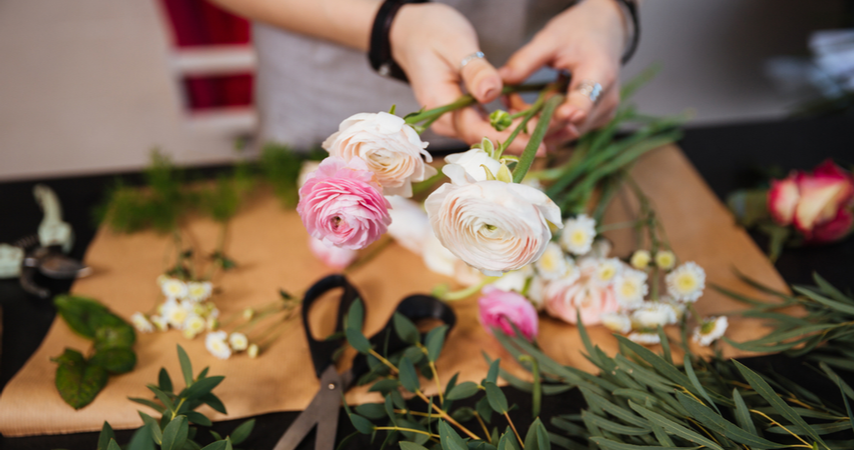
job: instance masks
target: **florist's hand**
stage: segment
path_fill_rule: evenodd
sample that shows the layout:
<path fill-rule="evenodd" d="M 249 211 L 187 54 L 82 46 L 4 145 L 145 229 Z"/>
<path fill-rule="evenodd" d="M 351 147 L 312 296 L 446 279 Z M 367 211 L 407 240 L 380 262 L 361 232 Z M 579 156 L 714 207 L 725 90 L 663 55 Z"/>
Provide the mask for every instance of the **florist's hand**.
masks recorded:
<path fill-rule="evenodd" d="M 452 103 L 462 95 L 460 84 L 462 80 L 468 92 L 480 103 L 489 103 L 500 96 L 502 88 L 502 80 L 495 68 L 483 58 L 472 59 L 461 71 L 459 66 L 465 57 L 479 51 L 477 35 L 470 22 L 454 8 L 440 3 L 406 4 L 397 13 L 390 31 L 390 41 L 394 59 L 406 73 L 418 101 L 426 110 Z M 498 132 L 491 126 L 486 114 L 476 105 L 445 114 L 433 124 L 432 130 L 441 135 L 458 138 L 469 144 L 480 142 L 485 135 L 494 141 L 506 139 L 513 128 Z M 519 135 L 508 150 L 519 154 L 527 142 L 527 136 Z"/>
<path fill-rule="evenodd" d="M 618 74 L 625 37 L 625 29 L 623 15 L 616 0 L 585 0 L 554 17 L 529 43 L 513 54 L 507 63 L 498 71 L 506 84 L 519 84 L 546 64 L 556 69 L 569 71 L 572 75 L 566 101 L 556 109 L 550 128 L 549 140 L 570 140 L 590 129 L 603 126 L 613 117 L 619 102 L 619 91 Z M 600 83 L 602 91 L 596 104 L 581 89 L 584 83 Z"/>

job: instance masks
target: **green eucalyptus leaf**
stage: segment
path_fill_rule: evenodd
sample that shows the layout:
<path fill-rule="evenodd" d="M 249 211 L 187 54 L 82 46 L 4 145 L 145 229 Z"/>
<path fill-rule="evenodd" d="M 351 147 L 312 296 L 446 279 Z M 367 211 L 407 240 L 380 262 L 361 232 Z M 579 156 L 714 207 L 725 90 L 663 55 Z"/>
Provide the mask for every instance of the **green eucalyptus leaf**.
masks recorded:
<path fill-rule="evenodd" d="M 351 328 L 347 328 L 345 331 L 347 340 L 350 345 L 359 352 L 363 354 L 369 354 L 372 349 L 371 343 L 369 341 L 362 333 L 359 329 Z"/>
<path fill-rule="evenodd" d="M 189 422 L 199 425 L 208 427 L 212 425 L 212 423 L 210 419 L 204 415 L 198 412 L 194 411 L 189 411 L 183 414 L 187 417 Z"/>
<path fill-rule="evenodd" d="M 475 410 L 482 419 L 487 423 L 491 423 L 492 413 L 493 415 L 493 410 L 486 396 L 480 399 L 476 404 Z"/>
<path fill-rule="evenodd" d="M 168 394 L 167 394 L 162 391 L 156 386 L 150 384 L 145 386 L 154 393 L 157 398 L 161 401 L 168 410 L 172 410 L 174 406 L 172 401 Z"/>
<path fill-rule="evenodd" d="M 202 448 L 202 450 L 225 450 L 227 446 L 227 441 L 223 440 L 218 440 Z"/>
<path fill-rule="evenodd" d="M 508 410 L 508 403 L 504 394 L 496 384 L 491 382 L 486 382 L 484 386 L 489 404 L 493 410 L 500 414 L 505 414 Z"/>
<path fill-rule="evenodd" d="M 111 438 L 108 443 L 106 449 L 107 450 L 121 450 L 121 448 L 118 444 L 115 439 Z"/>
<path fill-rule="evenodd" d="M 428 450 L 428 449 L 422 446 L 412 442 L 403 441 L 399 441 L 399 446 L 401 450 Z"/>
<path fill-rule="evenodd" d="M 415 346 L 410 346 L 404 350 L 403 355 L 409 359 L 413 363 L 418 365 L 424 358 L 425 356 L 424 352 L 419 348 Z"/>
<path fill-rule="evenodd" d="M 60 363 L 56 370 L 55 385 L 60 395 L 64 401 L 75 409 L 80 409 L 92 402 L 97 395 L 107 383 L 108 375 L 105 369 L 97 365 L 88 364 L 81 353 L 71 349 L 65 349 L 64 353 L 53 361 Z"/>
<path fill-rule="evenodd" d="M 487 375 L 483 381 L 494 383 L 496 383 L 499 375 L 500 367 L 499 365 L 501 360 L 497 359 L 490 363 L 490 367 L 489 367 Z M 482 386 L 484 383 L 482 380 Z"/>
<path fill-rule="evenodd" d="M 549 435 L 545 427 L 539 418 L 536 418 L 529 429 L 524 440 L 524 448 L 527 450 L 550 450 L 551 447 Z"/>
<path fill-rule="evenodd" d="M 350 328 L 360 331 L 362 330 L 364 321 L 364 305 L 361 299 L 355 299 L 351 304 L 348 310 L 346 318 L 345 329 Z"/>
<path fill-rule="evenodd" d="M 130 440 L 125 450 L 155 450 L 155 443 L 148 425 L 145 424 L 135 431 Z"/>
<path fill-rule="evenodd" d="M 713 441 L 682 425 L 675 422 L 667 417 L 635 404 L 630 401 L 628 403 L 631 409 L 663 429 L 666 433 L 678 436 L 691 442 L 717 450 L 724 450 L 720 445 Z"/>
<path fill-rule="evenodd" d="M 519 450 L 519 448 L 515 434 L 508 427 L 500 437 L 498 441 L 497 448 L 499 450 Z"/>
<path fill-rule="evenodd" d="M 452 418 L 454 418 L 457 422 L 462 423 L 467 422 L 475 417 L 475 409 L 468 407 L 462 407 L 455 410 L 451 413 Z"/>
<path fill-rule="evenodd" d="M 419 342 L 420 336 L 418 329 L 412 321 L 401 313 L 395 312 L 393 316 L 393 324 L 397 334 L 403 341 L 413 345 Z"/>
<path fill-rule="evenodd" d="M 694 399 L 685 394 L 678 392 L 677 397 L 680 402 L 687 410 L 691 417 L 699 421 L 708 428 L 725 436 L 739 443 L 758 448 L 783 448 L 788 445 L 777 444 L 761 437 L 734 424 L 721 417 L 720 413 L 716 412 Z"/>
<path fill-rule="evenodd" d="M 465 440 L 459 436 L 455 430 L 447 423 L 442 420 L 438 420 L 438 433 L 440 437 L 440 442 L 443 450 L 467 450 L 468 448 Z"/>
<path fill-rule="evenodd" d="M 438 359 L 442 349 L 447 332 L 449 328 L 448 325 L 441 325 L 430 330 L 425 339 L 425 345 L 428 351 L 428 357 L 429 361 L 434 362 Z"/>
<path fill-rule="evenodd" d="M 251 419 L 244 422 L 236 428 L 232 432 L 229 436 L 232 444 L 237 445 L 241 444 L 248 438 L 252 431 L 255 425 L 255 419 Z"/>
<path fill-rule="evenodd" d="M 392 423 L 394 425 L 396 425 L 397 417 L 395 411 L 394 404 L 391 396 L 386 396 L 383 405 L 383 409 L 386 415 Z"/>
<path fill-rule="evenodd" d="M 161 446 L 162 450 L 176 450 L 181 449 L 185 442 L 189 431 L 187 419 L 185 416 L 180 415 L 172 419 L 163 430 L 163 436 Z"/>
<path fill-rule="evenodd" d="M 160 445 L 162 442 L 162 431 L 157 421 L 149 415 L 142 412 L 138 410 L 138 413 L 143 420 L 144 424 L 149 429 L 152 438 L 156 444 Z"/>
<path fill-rule="evenodd" d="M 373 434 L 375 426 L 366 418 L 356 414 L 350 414 L 347 415 L 356 430 L 363 434 Z"/>
<path fill-rule="evenodd" d="M 223 376 L 212 376 L 197 381 L 184 391 L 184 397 L 190 400 L 199 399 L 208 394 L 218 385 L 220 384 L 225 377 Z"/>
<path fill-rule="evenodd" d="M 128 399 L 132 401 L 149 407 L 156 410 L 157 412 L 161 414 L 165 411 L 164 407 L 149 399 L 139 398 L 135 398 L 129 397 Z"/>
<path fill-rule="evenodd" d="M 115 438 L 115 434 L 112 428 L 107 421 L 104 421 L 101 431 L 99 435 L 97 446 L 97 450 L 106 450 L 110 440 Z"/>
<path fill-rule="evenodd" d="M 399 369 L 399 379 L 403 387 L 408 391 L 414 393 L 419 390 L 420 386 L 418 376 L 411 361 L 407 358 L 403 357 L 400 362 L 398 369 Z"/>
<path fill-rule="evenodd" d="M 161 368 L 158 377 L 158 385 L 161 390 L 167 393 L 173 393 L 173 385 L 170 377 L 168 373 L 165 368 Z"/>
<path fill-rule="evenodd" d="M 384 404 L 374 403 L 365 403 L 367 404 L 362 404 L 355 407 L 354 410 L 357 414 L 364 416 L 370 419 L 375 420 L 381 419 L 387 416 L 386 411 Z"/>
<path fill-rule="evenodd" d="M 185 388 L 189 388 L 193 383 L 194 379 L 193 374 L 192 364 L 186 352 L 181 345 L 177 345 L 178 356 L 181 368 L 185 383 Z"/>
<path fill-rule="evenodd" d="M 369 389 L 369 392 L 379 392 L 384 395 L 388 394 L 389 392 L 398 388 L 399 384 L 398 380 L 394 379 L 381 379 L 373 384 Z"/>
<path fill-rule="evenodd" d="M 226 415 L 227 413 L 225 406 L 222 402 L 217 396 L 212 393 L 210 393 L 200 397 L 199 400 L 206 404 L 216 411 Z"/>
<path fill-rule="evenodd" d="M 463 399 L 468 398 L 474 395 L 480 390 L 479 385 L 475 383 L 470 381 L 466 381 L 455 386 L 451 391 L 446 394 L 446 398 L 453 400 L 459 400 Z"/>
<path fill-rule="evenodd" d="M 91 364 L 97 365 L 102 367 L 112 374 L 121 374 L 129 372 L 134 368 L 137 359 L 134 351 L 129 348 L 123 347 L 116 347 L 112 348 L 108 348 L 96 351 L 95 355 L 88 362 Z"/>

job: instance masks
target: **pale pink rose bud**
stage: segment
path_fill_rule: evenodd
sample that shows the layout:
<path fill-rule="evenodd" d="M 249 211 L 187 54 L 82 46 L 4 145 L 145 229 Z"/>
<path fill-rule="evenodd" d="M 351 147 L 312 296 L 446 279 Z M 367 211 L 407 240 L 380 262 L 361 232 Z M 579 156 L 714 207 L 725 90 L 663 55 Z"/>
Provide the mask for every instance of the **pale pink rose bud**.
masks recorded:
<path fill-rule="evenodd" d="M 505 335 L 516 336 L 511 323 L 515 326 L 526 339 L 531 340 L 538 335 L 538 315 L 534 307 L 525 297 L 518 293 L 505 291 L 488 285 L 483 290 L 478 302 L 479 308 L 479 318 L 482 325 L 491 335 L 494 328 L 499 328 Z"/>
<path fill-rule="evenodd" d="M 309 237 L 309 243 L 310 249 L 315 256 L 327 266 L 334 269 L 339 270 L 346 268 L 350 263 L 354 261 L 357 256 L 357 251 L 351 249 L 335 247 L 313 237 Z"/>
<path fill-rule="evenodd" d="M 425 149 L 428 144 L 421 141 L 417 132 L 400 117 L 384 112 L 375 114 L 365 113 L 356 114 L 340 122 L 339 131 L 330 136 L 322 145 L 331 155 L 349 161 L 353 158 L 359 158 L 365 161 L 367 166 L 376 176 L 385 195 L 399 195 L 405 197 L 412 197 L 412 183 L 425 180 L 436 174 L 436 169 L 424 163 L 433 161 L 430 155 Z"/>
<path fill-rule="evenodd" d="M 580 274 L 548 282 L 543 289 L 544 304 L 546 312 L 552 316 L 573 324 L 577 323 L 577 309 L 584 325 L 595 325 L 601 323 L 603 314 L 619 312 L 620 307 L 613 287 L 610 283 L 605 285 L 595 277 L 598 264 L 584 262 L 579 264 Z"/>
<path fill-rule="evenodd" d="M 317 170 L 309 175 L 305 183 L 299 190 L 300 198 L 297 211 L 310 235 L 330 245 L 347 249 L 356 250 L 366 247 L 385 233 L 391 220 L 388 210 L 390 205 L 380 192 L 380 187 L 374 175 L 360 158 L 354 158 L 347 162 L 339 158 L 327 157 L 319 166 Z"/>

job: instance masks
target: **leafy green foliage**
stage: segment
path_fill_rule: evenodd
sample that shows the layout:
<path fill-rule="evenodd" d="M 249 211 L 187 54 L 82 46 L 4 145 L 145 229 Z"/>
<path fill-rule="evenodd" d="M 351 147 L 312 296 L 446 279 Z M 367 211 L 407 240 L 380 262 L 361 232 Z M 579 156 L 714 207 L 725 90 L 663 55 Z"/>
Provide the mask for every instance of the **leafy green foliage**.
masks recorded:
<path fill-rule="evenodd" d="M 76 410 L 90 404 L 107 383 L 108 374 L 121 374 L 131 371 L 136 363 L 136 355 L 131 348 L 135 341 L 135 331 L 129 324 L 95 300 L 87 298 L 68 295 L 55 296 L 54 303 L 59 315 L 75 333 L 93 341 L 94 355 L 87 359 L 81 352 L 66 348 L 64 353 L 52 361 L 59 363 L 56 371 L 55 384 L 62 399 Z"/>
<path fill-rule="evenodd" d="M 128 450 L 153 450 L 158 445 L 163 450 L 198 449 L 203 448 L 196 441 L 197 430 L 193 425 L 208 426 L 212 424 L 210 419 L 195 410 L 201 406 L 206 404 L 215 410 L 225 414 L 225 407 L 212 391 L 223 380 L 223 376 L 207 376 L 208 368 L 203 369 L 194 377 L 191 361 L 182 347 L 178 344 L 177 351 L 185 383 L 184 389 L 176 392 L 169 374 L 164 367 L 159 372 L 157 385 L 151 384 L 146 386 L 154 393 L 154 398 L 129 398 L 130 400 L 148 407 L 162 415 L 159 420 L 139 410 L 144 425 L 133 436 L 127 447 Z M 239 445 L 246 440 L 254 428 L 255 420 L 251 419 L 241 424 L 224 438 L 214 431 L 209 432 L 217 440 L 203 449 L 218 450 L 231 449 L 233 445 Z M 101 443 L 114 438 L 110 425 L 106 421 L 98 442 L 101 450 Z"/>

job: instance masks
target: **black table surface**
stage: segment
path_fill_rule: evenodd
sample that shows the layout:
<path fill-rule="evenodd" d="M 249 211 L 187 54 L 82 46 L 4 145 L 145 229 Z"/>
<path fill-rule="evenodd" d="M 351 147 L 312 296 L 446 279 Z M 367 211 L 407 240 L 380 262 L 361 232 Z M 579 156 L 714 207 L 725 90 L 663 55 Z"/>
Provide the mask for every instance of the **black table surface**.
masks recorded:
<path fill-rule="evenodd" d="M 853 119 L 851 112 L 832 116 L 730 125 L 689 128 L 679 144 L 718 197 L 723 199 L 729 192 L 752 182 L 753 173 L 776 165 L 785 172 L 794 169 L 810 169 L 829 156 L 850 169 L 853 163 Z M 10 242 L 35 231 L 41 219 L 41 213 L 32 196 L 32 187 L 39 182 L 49 185 L 59 196 L 64 209 L 65 220 L 72 224 L 76 234 L 73 256 L 81 259 L 96 230 L 91 209 L 104 199 L 106 189 L 119 177 L 130 183 L 140 183 L 140 173 L 123 173 L 97 176 L 44 179 L 0 184 L 0 242 Z M 0 353 L 0 388 L 4 387 L 40 345 L 56 313 L 50 303 L 27 295 L 14 280 L 0 280 L 0 304 L 3 310 L 2 349 Z M 814 270 L 843 290 L 851 292 L 853 285 L 853 240 L 852 236 L 832 245 L 787 250 L 775 265 L 787 282 L 793 284 L 809 284 Z M 70 435 L 5 438 L 0 435 L 0 448 L 17 449 L 67 448 L 95 449 L 98 433 L 79 433 Z M 258 415 L 255 430 L 242 448 L 271 449 L 285 428 L 297 417 L 297 411 Z M 765 367 L 792 374 L 795 382 L 816 384 L 807 371 L 791 370 L 801 362 L 780 356 L 745 358 L 746 363 L 756 368 Z M 544 400 L 542 417 L 578 412 L 583 402 L 577 390 L 548 398 Z M 529 395 L 510 388 L 503 388 L 509 400 L 519 406 L 512 414 L 516 423 L 528 423 L 531 408 Z M 215 423 L 213 429 L 225 435 L 243 421 L 234 420 Z M 343 411 L 339 420 L 339 439 L 354 431 Z M 55 292 L 67 290 L 70 282 L 40 280 Z M 377 448 L 381 440 L 372 444 L 366 439 L 357 439 L 346 448 Z M 201 176 L 216 174 L 224 168 L 199 168 Z M 127 442 L 131 431 L 118 431 L 119 442 Z M 760 246 L 765 246 L 765 237 L 751 234 Z M 311 437 L 300 448 L 314 448 Z M 829 386 L 829 393 L 834 396 L 834 386 Z"/>

